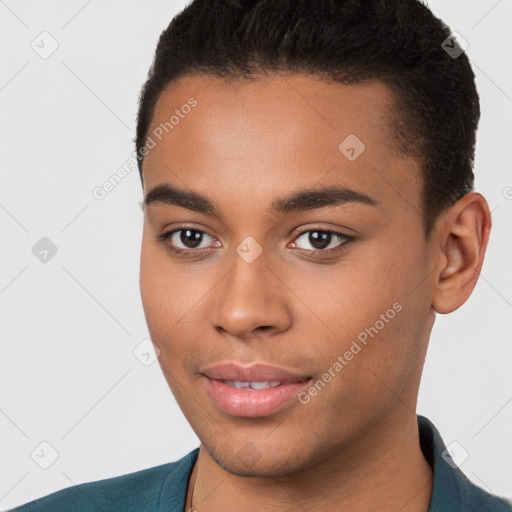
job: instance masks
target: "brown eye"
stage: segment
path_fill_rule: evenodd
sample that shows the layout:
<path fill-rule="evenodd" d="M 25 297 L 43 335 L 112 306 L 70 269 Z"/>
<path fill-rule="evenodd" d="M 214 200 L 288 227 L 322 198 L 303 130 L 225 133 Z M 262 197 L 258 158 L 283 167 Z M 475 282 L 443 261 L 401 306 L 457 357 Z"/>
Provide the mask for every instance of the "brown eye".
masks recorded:
<path fill-rule="evenodd" d="M 203 237 L 203 233 L 199 231 L 190 229 L 184 229 L 179 231 L 180 235 L 179 236 L 180 242 L 188 248 L 197 248 L 200 244 Z"/>
<path fill-rule="evenodd" d="M 294 245 L 298 248 L 306 250 L 327 252 L 331 250 L 335 250 L 348 243 L 353 240 L 353 238 L 338 232 L 327 230 L 321 230 L 317 229 L 302 232 L 296 239 Z"/>
<path fill-rule="evenodd" d="M 221 244 L 210 235 L 201 230 L 189 227 L 182 227 L 184 228 L 177 229 L 157 235 L 157 241 L 165 244 L 166 247 L 171 251 L 182 256 L 188 255 L 192 256 L 203 250 L 206 250 L 212 247 L 219 247 Z"/>
<path fill-rule="evenodd" d="M 319 250 L 324 249 L 329 246 L 332 238 L 332 233 L 317 231 L 313 231 L 309 233 L 308 241 L 315 249 Z"/>

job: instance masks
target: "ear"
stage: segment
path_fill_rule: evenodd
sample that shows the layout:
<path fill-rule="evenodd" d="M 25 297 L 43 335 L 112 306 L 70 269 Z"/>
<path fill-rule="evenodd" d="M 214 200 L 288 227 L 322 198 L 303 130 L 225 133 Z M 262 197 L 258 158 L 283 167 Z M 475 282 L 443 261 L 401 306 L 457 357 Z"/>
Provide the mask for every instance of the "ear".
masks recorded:
<path fill-rule="evenodd" d="M 486 200 L 480 193 L 472 192 L 463 197 L 443 214 L 436 224 L 436 230 L 438 261 L 435 277 L 432 304 L 433 309 L 437 312 L 443 314 L 449 313 L 457 309 L 465 303 L 471 294 L 477 282 L 482 266 L 492 224 L 490 211 Z"/>

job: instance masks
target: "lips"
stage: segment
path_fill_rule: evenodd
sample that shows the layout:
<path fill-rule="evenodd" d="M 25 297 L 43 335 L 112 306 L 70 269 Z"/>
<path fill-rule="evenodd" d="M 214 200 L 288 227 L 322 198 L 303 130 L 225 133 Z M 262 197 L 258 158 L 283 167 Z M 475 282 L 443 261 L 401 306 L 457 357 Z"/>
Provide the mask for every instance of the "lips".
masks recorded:
<path fill-rule="evenodd" d="M 233 362 L 208 366 L 201 369 L 200 372 L 207 377 L 213 380 L 235 382 L 278 382 L 282 383 L 299 382 L 309 380 L 311 376 L 297 373 L 278 367 L 259 363 L 249 366 L 245 366 Z"/>
<path fill-rule="evenodd" d="M 298 394 L 304 390 L 310 383 L 311 378 L 304 374 L 296 373 L 286 369 L 260 363 L 249 366 L 243 366 L 237 363 L 233 362 L 209 366 L 201 369 L 205 390 L 210 397 L 220 410 L 232 416 L 251 418 L 269 416 L 285 408 L 299 403 L 296 399 Z"/>

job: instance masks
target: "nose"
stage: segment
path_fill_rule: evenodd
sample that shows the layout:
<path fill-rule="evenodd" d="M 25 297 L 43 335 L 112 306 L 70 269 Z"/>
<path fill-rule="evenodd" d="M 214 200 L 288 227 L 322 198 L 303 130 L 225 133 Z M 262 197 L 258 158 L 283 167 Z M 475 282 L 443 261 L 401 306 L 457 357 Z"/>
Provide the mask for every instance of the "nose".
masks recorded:
<path fill-rule="evenodd" d="M 213 313 L 210 317 L 214 328 L 219 332 L 230 335 L 239 339 L 248 340 L 264 332 L 268 335 L 286 331 L 290 327 L 292 320 L 292 309 L 290 303 L 290 295 L 286 286 L 269 267 L 266 258 L 262 255 L 250 264 L 235 254 L 233 268 L 216 288 L 216 292 L 211 298 L 213 302 Z"/>

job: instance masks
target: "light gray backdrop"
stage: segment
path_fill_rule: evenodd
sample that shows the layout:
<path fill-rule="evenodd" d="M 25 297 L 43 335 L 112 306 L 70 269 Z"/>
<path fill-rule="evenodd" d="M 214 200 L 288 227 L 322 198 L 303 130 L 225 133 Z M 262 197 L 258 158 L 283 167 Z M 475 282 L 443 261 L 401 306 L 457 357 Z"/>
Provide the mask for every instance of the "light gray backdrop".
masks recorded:
<path fill-rule="evenodd" d="M 132 155 L 137 96 L 149 68 L 159 33 L 185 4 L 183 0 L 126 2 L 119 0 L 16 1 L 0 0 L 0 413 L 0 509 L 5 509 L 73 484 L 115 476 L 178 459 L 199 444 L 173 398 L 156 362 L 148 366 L 144 339 L 148 337 L 137 283 L 142 221 L 138 203 L 142 197 L 138 173 L 134 170 L 101 200 L 92 195 Z M 476 159 L 477 187 L 488 199 L 494 218 L 493 234 L 481 278 L 470 301 L 453 315 L 438 316 L 429 349 L 417 411 L 433 420 L 453 450 L 468 478 L 495 492 L 512 498 L 512 381 L 511 362 L 512 275 L 512 179 L 510 157 L 512 126 L 512 0 L 431 0 L 429 6 L 469 43 L 468 52 L 476 72 L 483 110 Z"/>

